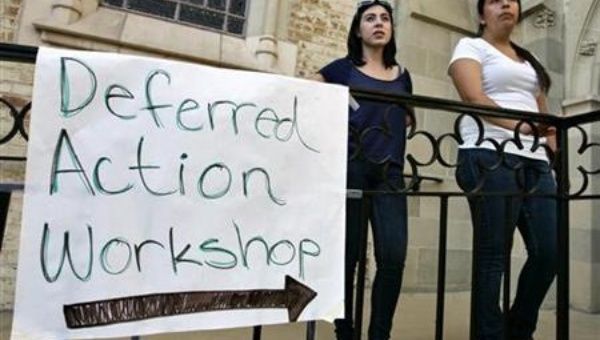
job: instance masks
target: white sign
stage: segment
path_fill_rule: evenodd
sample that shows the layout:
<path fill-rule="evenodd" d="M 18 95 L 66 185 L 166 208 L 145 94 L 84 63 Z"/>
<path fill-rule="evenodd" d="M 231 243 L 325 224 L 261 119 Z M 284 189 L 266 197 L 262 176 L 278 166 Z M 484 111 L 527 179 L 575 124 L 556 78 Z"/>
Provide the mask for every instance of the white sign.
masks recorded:
<path fill-rule="evenodd" d="M 330 320 L 343 315 L 344 242 L 348 91 L 343 87 L 253 72 L 225 70 L 157 59 L 111 54 L 41 48 L 38 55 L 35 78 L 13 332 L 13 339 L 95 338 L 234 327 L 319 319 Z"/>

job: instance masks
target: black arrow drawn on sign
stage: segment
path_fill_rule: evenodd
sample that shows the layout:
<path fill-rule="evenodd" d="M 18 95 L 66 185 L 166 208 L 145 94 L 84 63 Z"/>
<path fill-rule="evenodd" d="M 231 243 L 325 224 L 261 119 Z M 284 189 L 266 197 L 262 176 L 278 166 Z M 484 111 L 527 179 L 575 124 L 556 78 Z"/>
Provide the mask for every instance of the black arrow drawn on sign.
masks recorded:
<path fill-rule="evenodd" d="M 295 322 L 304 309 L 317 295 L 315 291 L 289 276 L 285 276 L 285 289 L 279 290 L 211 291 L 182 292 L 133 296 L 72 304 L 63 306 L 63 311 L 67 327 L 71 329 L 94 327 L 185 314 L 215 311 L 249 309 L 288 309 L 289 322 Z"/>

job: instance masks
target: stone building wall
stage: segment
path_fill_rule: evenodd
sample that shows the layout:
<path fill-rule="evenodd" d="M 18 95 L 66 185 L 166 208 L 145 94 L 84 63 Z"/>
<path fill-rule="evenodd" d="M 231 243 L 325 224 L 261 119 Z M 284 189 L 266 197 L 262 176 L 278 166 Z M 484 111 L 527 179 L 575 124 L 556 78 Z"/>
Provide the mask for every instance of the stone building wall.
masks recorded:
<path fill-rule="evenodd" d="M 34 66 L 31 64 L 1 61 L 0 66 L 0 97 L 12 105 L 15 109 L 20 110 L 29 102 L 32 91 L 33 75 Z M 5 0 L 0 5 L 0 41 L 7 43 L 14 43 L 16 35 L 18 22 L 22 0 Z M 0 168 L 0 179 L 3 181 L 23 181 L 24 168 L 22 163 L 15 163 L 3 164 Z M 25 155 L 25 140 L 22 138 L 13 138 L 12 143 L 0 145 L 0 155 L 5 156 L 13 156 L 17 157 Z M 14 120 L 11 116 L 7 105 L 0 104 L 0 139 L 8 134 L 12 128 Z"/>
<path fill-rule="evenodd" d="M 14 295 L 14 284 L 16 273 L 18 244 L 20 225 L 20 217 L 22 197 L 22 192 L 17 192 L 12 195 L 11 208 L 7 223 L 8 228 L 4 236 L 3 246 L 0 255 L 0 310 L 11 309 Z M 14 106 L 16 110 L 21 110 L 30 100 L 33 78 L 33 65 L 1 61 L 0 66 L 0 99 L 9 103 Z M 5 0 L 0 3 L 0 41 L 4 43 L 11 43 L 15 42 L 22 0 Z M 1 161 L 0 166 L 0 183 L 22 183 L 24 179 L 25 167 L 24 161 Z M 20 136 L 12 139 L 10 143 L 0 145 L 0 156 L 24 157 L 26 152 L 26 141 Z M 0 139 L 7 135 L 13 127 L 14 121 L 6 104 L 0 102 Z"/>
<path fill-rule="evenodd" d="M 135 31 L 135 27 L 147 27 L 150 19 L 97 7 L 97 0 L 76 0 L 82 4 L 83 17 L 73 19 L 73 11 L 52 12 L 50 4 L 56 0 L 4 0 L 0 8 L 0 36 L 3 41 L 34 45 L 58 45 L 66 47 L 141 54 L 223 66 L 282 73 L 308 78 L 329 61 L 345 55 L 347 31 L 356 4 L 356 0 L 280 0 L 277 16 L 255 17 L 252 32 L 275 37 L 278 60 L 261 59 L 257 54 L 257 36 L 248 37 L 245 42 L 198 29 L 181 28 L 171 23 L 154 22 L 151 26 L 160 28 L 154 34 L 169 33 L 169 41 L 159 47 L 144 40 L 148 33 Z M 445 72 L 454 46 L 461 37 L 473 35 L 476 28 L 475 0 L 395 0 L 395 11 L 399 61 L 411 71 L 416 94 L 453 99 L 459 98 Z M 580 36 L 583 13 L 597 7 L 598 0 L 523 0 L 524 19 L 515 35 L 517 41 L 534 52 L 550 70 L 555 85 L 550 95 L 551 111 L 561 113 L 566 87 L 577 88 L 572 79 L 579 69 L 570 66 L 581 61 L 570 52 L 581 47 L 566 45 L 563 32 L 566 26 L 567 36 Z M 439 223 L 439 198 L 414 197 L 409 200 L 409 249 L 404 278 L 404 291 L 433 291 L 437 280 L 437 242 Z M 464 199 L 450 199 L 447 280 L 447 290 L 465 290 L 469 288 L 471 255 L 471 230 L 469 213 Z M 0 309 L 12 309 L 21 195 L 17 194 L 11 205 L 8 232 L 0 258 Z M 33 69 L 31 65 L 1 62 L 0 95 L 12 101 L 21 108 L 30 96 Z M 454 120 L 453 115 L 433 110 L 418 109 L 417 114 L 417 129 L 431 132 L 437 136 L 451 130 Z M 444 179 L 442 184 L 423 182 L 423 191 L 456 190 L 453 170 L 436 165 L 419 169 L 419 174 Z M 586 304 L 585 298 L 599 281 L 598 259 L 586 254 L 580 255 L 589 260 L 579 261 L 590 278 L 576 287 L 584 287 L 584 295 L 578 298 L 582 305 Z M 0 182 L 19 182 L 23 180 L 24 168 L 22 164 L 4 164 L 0 165 Z M 407 152 L 422 160 L 429 158 L 433 150 L 425 139 L 417 137 L 409 141 Z M 24 142 L 18 141 L 13 146 L 0 146 L 0 155 L 25 155 Z M 444 143 L 441 150 L 446 160 L 452 160 L 456 152 L 456 144 Z M 518 270 L 525 256 L 522 244 L 517 243 L 514 271 Z M 7 130 L 8 115 L 2 111 L 0 132 Z M 265 10 L 267 2 L 263 0 L 250 0 L 257 5 L 255 11 Z M 589 227 L 579 235 L 600 235 Z M 273 25 L 274 17 L 278 17 L 275 30 L 269 30 Z M 198 43 L 192 46 L 186 43 L 190 38 Z M 587 62 L 591 65 L 599 63 L 597 58 Z M 594 42 L 587 42 L 588 52 Z M 598 21 L 598 17 L 592 17 L 591 23 Z"/>
<path fill-rule="evenodd" d="M 290 40 L 298 45 L 298 60 L 296 66 L 296 74 L 300 77 L 309 77 L 333 59 L 344 56 L 346 52 L 346 42 L 348 29 L 355 7 L 355 1 L 351 0 L 301 0 L 293 2 L 288 29 L 288 36 Z"/>
<path fill-rule="evenodd" d="M 19 11 L 21 4 L 22 0 L 4 0 L 0 5 L 0 41 L 5 42 L 10 42 L 14 40 L 18 18 Z"/>
<path fill-rule="evenodd" d="M 570 0 L 566 8 L 565 25 L 565 99 L 563 106 L 567 115 L 573 115 L 600 110 L 600 54 L 597 47 L 600 42 L 600 0 Z M 599 221 L 600 201 L 579 201 L 571 204 L 571 233 L 571 302 L 576 308 L 589 312 L 600 313 L 600 225 Z M 570 171 L 573 189 L 581 187 L 583 177 L 576 168 L 579 164 L 587 169 L 598 169 L 600 162 L 600 153 L 597 148 L 591 148 L 579 156 L 577 150 L 581 144 L 582 139 L 579 133 L 573 130 L 570 134 L 570 154 L 579 161 L 572 164 Z M 600 143 L 600 123 L 582 125 L 592 143 Z M 597 194 L 600 187 L 600 182 L 595 177 L 585 194 Z"/>

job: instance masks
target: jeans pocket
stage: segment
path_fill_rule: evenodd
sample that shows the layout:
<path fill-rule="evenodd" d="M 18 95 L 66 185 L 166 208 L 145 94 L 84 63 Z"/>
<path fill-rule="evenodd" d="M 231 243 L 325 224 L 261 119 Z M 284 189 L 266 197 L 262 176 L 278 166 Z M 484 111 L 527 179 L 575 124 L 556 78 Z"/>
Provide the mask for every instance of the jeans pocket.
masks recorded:
<path fill-rule="evenodd" d="M 458 165 L 456 169 L 455 176 L 458 185 L 464 192 L 472 191 L 476 186 L 478 182 L 479 175 L 479 171 L 478 166 L 476 161 L 477 157 L 473 154 L 478 150 L 459 150 L 458 157 Z"/>

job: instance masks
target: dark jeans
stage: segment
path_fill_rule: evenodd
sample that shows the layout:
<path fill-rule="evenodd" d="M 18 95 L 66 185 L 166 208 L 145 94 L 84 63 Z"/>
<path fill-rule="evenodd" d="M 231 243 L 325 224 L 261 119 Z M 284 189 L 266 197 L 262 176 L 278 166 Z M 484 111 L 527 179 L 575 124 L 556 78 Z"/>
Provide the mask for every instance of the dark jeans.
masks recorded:
<path fill-rule="evenodd" d="M 400 292 L 407 245 L 407 212 L 406 195 L 390 195 L 380 194 L 372 196 L 370 214 L 369 219 L 372 227 L 376 266 L 376 273 L 372 288 L 370 325 L 369 330 L 369 340 L 389 339 L 393 316 Z M 347 202 L 346 225 L 345 297 L 345 318 L 335 321 L 337 338 L 345 340 L 353 339 L 353 287 L 355 270 L 359 255 L 359 240 L 361 227 L 361 200 L 350 198 Z M 389 183 L 393 183 L 399 187 L 403 187 L 402 168 L 399 164 L 386 169 L 380 165 L 371 164 L 365 161 L 355 160 L 348 163 L 348 188 L 370 190 L 391 190 Z"/>
<path fill-rule="evenodd" d="M 550 198 L 513 196 L 512 202 L 510 238 L 514 232 L 514 226 L 517 226 L 526 246 L 528 257 L 519 277 L 515 300 L 509 312 L 510 339 L 531 339 L 536 327 L 539 309 L 556 273 L 557 249 L 557 240 L 556 199 Z M 476 243 L 478 262 L 477 272 L 478 280 L 473 292 L 477 301 L 475 311 L 477 320 L 476 327 L 477 340 L 502 339 L 504 335 L 502 315 L 499 305 L 501 280 L 505 265 L 505 221 L 507 212 L 505 208 L 505 197 L 500 196 L 470 197 L 469 202 L 474 229 L 479 228 L 479 239 Z M 464 149 L 459 151 L 458 157 L 460 165 L 456 173 L 457 181 L 463 190 L 470 191 L 482 184 L 481 190 L 486 193 L 499 192 L 510 192 L 517 193 L 534 189 L 538 193 L 556 194 L 556 183 L 546 162 L 513 155 L 507 154 L 502 165 L 497 166 L 499 158 L 494 151 L 483 149 Z M 520 165 L 524 166 L 518 170 L 513 170 Z"/>

